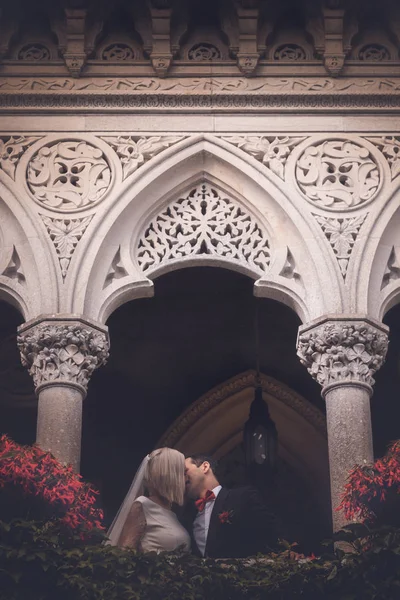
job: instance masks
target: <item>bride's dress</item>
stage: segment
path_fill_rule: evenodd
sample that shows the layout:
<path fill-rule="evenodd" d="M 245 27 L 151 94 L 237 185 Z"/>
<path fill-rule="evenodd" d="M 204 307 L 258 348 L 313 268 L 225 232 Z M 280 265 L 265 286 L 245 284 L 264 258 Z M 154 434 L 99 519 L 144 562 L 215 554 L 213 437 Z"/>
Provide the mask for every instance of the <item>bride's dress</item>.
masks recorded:
<path fill-rule="evenodd" d="M 175 513 L 161 506 L 144 496 L 140 496 L 134 501 L 141 502 L 146 521 L 146 527 L 144 535 L 141 541 L 141 551 L 146 553 L 151 552 L 173 551 L 179 548 L 188 552 L 190 551 L 190 537 L 187 531 L 179 522 Z"/>

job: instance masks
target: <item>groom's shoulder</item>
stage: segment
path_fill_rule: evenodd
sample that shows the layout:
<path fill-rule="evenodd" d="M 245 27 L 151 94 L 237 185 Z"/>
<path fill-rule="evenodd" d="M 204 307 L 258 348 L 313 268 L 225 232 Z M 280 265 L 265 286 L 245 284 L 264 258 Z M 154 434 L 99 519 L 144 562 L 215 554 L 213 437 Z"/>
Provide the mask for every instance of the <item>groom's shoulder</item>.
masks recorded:
<path fill-rule="evenodd" d="M 242 497 L 258 496 L 259 494 L 258 490 L 254 487 L 250 485 L 243 485 L 241 486 L 240 486 L 229 488 L 229 496 L 237 498 Z"/>

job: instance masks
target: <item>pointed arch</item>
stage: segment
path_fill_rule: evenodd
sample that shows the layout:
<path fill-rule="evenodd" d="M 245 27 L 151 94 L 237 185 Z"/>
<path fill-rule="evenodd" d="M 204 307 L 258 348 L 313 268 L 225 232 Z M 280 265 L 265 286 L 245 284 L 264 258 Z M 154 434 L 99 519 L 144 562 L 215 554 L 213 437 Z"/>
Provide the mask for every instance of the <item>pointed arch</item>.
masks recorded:
<path fill-rule="evenodd" d="M 183 193 L 204 182 L 215 186 L 254 217 L 269 234 L 271 242 L 271 258 L 268 270 L 261 275 L 254 270 L 247 273 L 257 282 L 255 293 L 286 303 L 305 321 L 324 313 L 342 311 L 342 300 L 337 270 L 326 246 L 321 240 L 320 232 L 308 212 L 300 207 L 292 189 L 264 166 L 241 150 L 214 136 L 206 134 L 193 136 L 178 143 L 156 156 L 133 174 L 109 203 L 108 213 L 96 216 L 90 225 L 91 235 L 86 237 L 72 266 L 74 283 L 70 287 L 64 310 L 85 314 L 103 323 L 115 308 L 132 298 L 152 295 L 152 280 L 143 271 L 135 258 L 135 244 L 151 221 L 167 207 L 178 201 Z M 190 264 L 205 264 L 206 256 L 199 259 L 176 261 L 172 268 L 181 268 Z M 239 264 L 225 256 L 223 265 L 236 270 Z M 116 265 L 116 259 L 119 265 L 118 275 L 114 276 L 112 264 Z"/>

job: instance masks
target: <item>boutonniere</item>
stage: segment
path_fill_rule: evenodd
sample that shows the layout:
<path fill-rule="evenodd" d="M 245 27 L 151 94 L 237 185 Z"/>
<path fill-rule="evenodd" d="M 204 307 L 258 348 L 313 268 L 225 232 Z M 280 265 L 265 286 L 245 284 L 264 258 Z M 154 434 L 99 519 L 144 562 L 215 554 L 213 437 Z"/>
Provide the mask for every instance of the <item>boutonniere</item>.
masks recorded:
<path fill-rule="evenodd" d="M 234 511 L 232 510 L 228 511 L 224 511 L 218 514 L 218 517 L 221 524 L 231 524 L 232 522 L 231 520 L 234 514 Z"/>

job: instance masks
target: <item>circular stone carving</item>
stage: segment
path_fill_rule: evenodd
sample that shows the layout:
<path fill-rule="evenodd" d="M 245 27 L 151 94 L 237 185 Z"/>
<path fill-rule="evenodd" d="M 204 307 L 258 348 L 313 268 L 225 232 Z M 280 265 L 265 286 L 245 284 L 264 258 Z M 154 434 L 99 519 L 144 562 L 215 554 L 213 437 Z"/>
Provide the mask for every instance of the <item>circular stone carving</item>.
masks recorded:
<path fill-rule="evenodd" d="M 36 61 L 34 62 L 43 61 L 47 61 L 51 58 L 49 49 L 44 45 L 40 43 L 36 43 L 32 44 L 27 44 L 21 48 L 18 54 L 18 60 L 29 61 Z"/>
<path fill-rule="evenodd" d="M 32 157 L 28 164 L 27 171 L 27 182 L 29 190 L 39 204 L 65 212 L 74 211 L 96 204 L 104 195 L 109 188 L 111 177 L 111 169 L 103 154 L 102 150 L 84 141 L 69 140 L 60 142 L 51 143 L 39 149 Z"/>
<path fill-rule="evenodd" d="M 102 54 L 102 58 L 103 60 L 119 62 L 132 60 L 135 58 L 135 54 L 133 50 L 129 45 L 122 43 L 117 43 L 109 45 L 105 48 Z"/>
<path fill-rule="evenodd" d="M 385 46 L 378 44 L 370 44 L 362 47 L 360 51 L 358 56 L 359 60 L 367 61 L 372 62 L 377 62 L 390 60 L 390 55 L 388 50 Z"/>
<path fill-rule="evenodd" d="M 274 60 L 287 61 L 293 61 L 306 60 L 306 54 L 303 48 L 296 44 L 285 44 L 278 47 L 275 51 L 273 56 Z"/>
<path fill-rule="evenodd" d="M 221 54 L 219 50 L 215 45 L 205 42 L 196 44 L 189 50 L 188 55 L 188 59 L 194 61 L 207 61 L 212 60 L 221 59 Z"/>
<path fill-rule="evenodd" d="M 306 148 L 298 159 L 296 167 L 296 180 L 301 191 L 312 204 L 321 206 L 333 210 L 342 210 L 354 208 L 371 201 L 376 195 L 380 185 L 381 177 L 377 162 L 368 149 L 352 141 L 340 139 L 342 140 L 329 140 Z"/>

